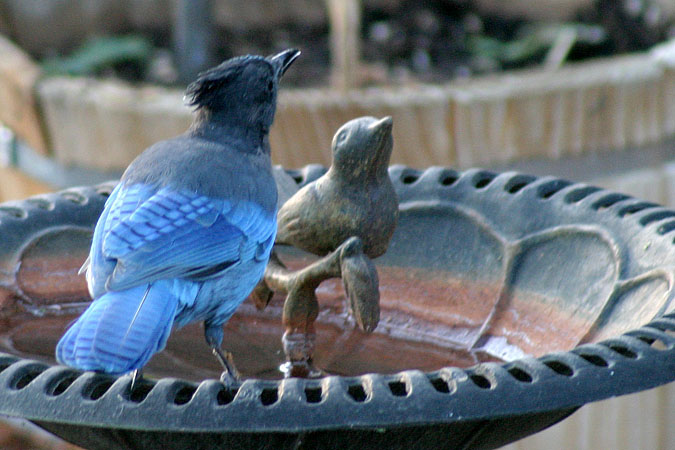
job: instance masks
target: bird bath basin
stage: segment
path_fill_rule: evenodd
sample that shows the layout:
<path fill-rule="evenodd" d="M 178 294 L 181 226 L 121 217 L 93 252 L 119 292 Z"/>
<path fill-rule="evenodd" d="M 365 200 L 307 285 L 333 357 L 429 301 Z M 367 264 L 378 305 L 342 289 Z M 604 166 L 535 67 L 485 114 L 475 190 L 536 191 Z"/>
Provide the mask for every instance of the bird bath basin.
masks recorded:
<path fill-rule="evenodd" d="M 675 268 L 675 212 L 619 194 L 558 179 L 510 173 L 497 174 L 476 169 L 461 173 L 437 167 L 422 172 L 396 165 L 389 170 L 400 201 L 400 221 L 386 254 L 376 260 L 380 281 L 381 321 L 372 335 L 357 330 L 346 311 L 340 280 L 324 282 L 317 291 L 321 308 L 316 324 L 315 364 L 330 375 L 317 379 L 282 379 L 281 297 L 261 311 L 246 301 L 226 326 L 224 345 L 232 354 L 246 381 L 231 389 L 218 382 L 219 368 L 204 343 L 201 326 L 190 326 L 173 334 L 165 351 L 153 358 L 146 371 L 147 378 L 130 389 L 131 377 L 111 377 L 52 365 L 53 348 L 64 329 L 89 300 L 84 280 L 76 274 L 87 253 L 91 231 L 111 185 L 74 189 L 0 206 L 0 349 L 0 413 L 26 418 L 70 441 L 88 448 L 188 448 L 226 446 L 259 448 L 495 448 L 538 431 L 562 419 L 586 403 L 655 387 L 675 380 L 675 303 L 673 291 Z M 305 265 L 312 257 L 299 251 L 282 250 L 279 257 L 292 268 Z M 312 165 L 290 173 L 301 185 L 317 178 L 326 169 Z"/>

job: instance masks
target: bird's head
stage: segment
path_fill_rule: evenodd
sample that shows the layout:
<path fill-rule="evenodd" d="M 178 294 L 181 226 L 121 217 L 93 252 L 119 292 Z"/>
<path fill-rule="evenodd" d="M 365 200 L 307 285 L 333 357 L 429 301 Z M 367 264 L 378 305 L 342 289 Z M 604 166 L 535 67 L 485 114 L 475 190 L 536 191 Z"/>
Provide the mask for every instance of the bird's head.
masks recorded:
<path fill-rule="evenodd" d="M 186 88 L 185 100 L 188 105 L 194 107 L 196 111 L 210 120 L 221 121 L 234 125 L 261 128 L 264 133 L 268 131 L 274 118 L 279 80 L 295 59 L 301 54 L 298 49 L 289 49 L 267 57 L 249 55 L 232 58 L 200 74 L 197 79 Z"/>
<path fill-rule="evenodd" d="M 369 117 L 361 117 L 345 123 L 336 133 L 332 141 L 333 163 L 331 169 L 337 170 L 343 174 L 350 174 L 349 178 L 378 178 L 386 175 L 393 147 L 392 128 L 393 122 L 391 116 L 380 119 Z"/>

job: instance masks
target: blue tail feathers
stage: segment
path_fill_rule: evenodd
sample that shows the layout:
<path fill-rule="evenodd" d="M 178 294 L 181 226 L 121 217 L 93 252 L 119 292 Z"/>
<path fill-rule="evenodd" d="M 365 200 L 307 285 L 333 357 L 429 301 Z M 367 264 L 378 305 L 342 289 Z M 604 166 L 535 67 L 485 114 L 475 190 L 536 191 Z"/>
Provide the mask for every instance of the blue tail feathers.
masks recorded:
<path fill-rule="evenodd" d="M 122 291 L 112 291 L 105 294 L 92 303 L 89 307 L 68 330 L 58 343 L 56 350 L 57 360 L 61 363 L 84 370 L 100 371 L 115 374 L 119 374 L 142 368 L 154 354 L 164 348 L 172 327 L 178 303 L 178 297 L 171 290 L 169 284 L 160 281 L 149 285 L 143 285 Z"/>

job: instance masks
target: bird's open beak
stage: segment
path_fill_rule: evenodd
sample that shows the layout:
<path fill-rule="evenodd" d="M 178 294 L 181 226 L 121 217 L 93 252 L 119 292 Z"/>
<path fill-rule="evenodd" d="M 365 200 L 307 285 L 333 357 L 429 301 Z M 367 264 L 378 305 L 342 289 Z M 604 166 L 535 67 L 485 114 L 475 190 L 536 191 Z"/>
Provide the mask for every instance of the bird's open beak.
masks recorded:
<path fill-rule="evenodd" d="M 301 54 L 300 50 L 296 49 L 287 49 L 275 55 L 268 57 L 269 61 L 276 67 L 279 75 L 279 77 L 283 75 L 297 57 Z"/>

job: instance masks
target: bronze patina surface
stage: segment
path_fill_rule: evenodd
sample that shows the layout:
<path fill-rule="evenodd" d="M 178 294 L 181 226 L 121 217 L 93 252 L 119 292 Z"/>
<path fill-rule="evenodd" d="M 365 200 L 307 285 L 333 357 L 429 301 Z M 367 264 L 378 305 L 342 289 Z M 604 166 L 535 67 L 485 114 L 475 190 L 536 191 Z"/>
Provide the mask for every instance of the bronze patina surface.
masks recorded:
<path fill-rule="evenodd" d="M 361 117 L 348 122 L 337 131 L 332 142 L 333 161 L 331 166 L 324 175 L 300 189 L 279 210 L 276 244 L 287 244 L 320 256 L 331 253 L 323 259 L 295 273 L 288 270 L 276 256 L 271 259 L 263 280 L 253 293 L 259 308 L 265 308 L 274 291 L 287 293 L 282 320 L 286 328 L 283 339 L 284 350 L 288 359 L 285 372 L 287 376 L 319 376 L 322 372 L 312 367 L 316 335 L 313 327 L 319 311 L 315 290 L 323 280 L 335 277 L 342 278 L 351 313 L 362 330 L 372 332 L 379 322 L 379 297 L 377 272 L 371 260 L 385 253 L 398 219 L 398 200 L 387 170 L 393 147 L 392 118 Z"/>
<path fill-rule="evenodd" d="M 353 235 L 361 238 L 365 254 L 373 259 L 384 254 L 396 226 L 398 215 L 398 200 L 387 171 L 393 147 L 392 120 L 390 116 L 379 120 L 372 117 L 362 117 L 348 122 L 339 129 L 333 138 L 332 147 L 333 158 L 331 166 L 323 176 L 302 188 L 281 207 L 278 213 L 278 232 L 276 240 L 277 244 L 288 244 L 317 255 L 324 255 L 334 250 Z"/>

